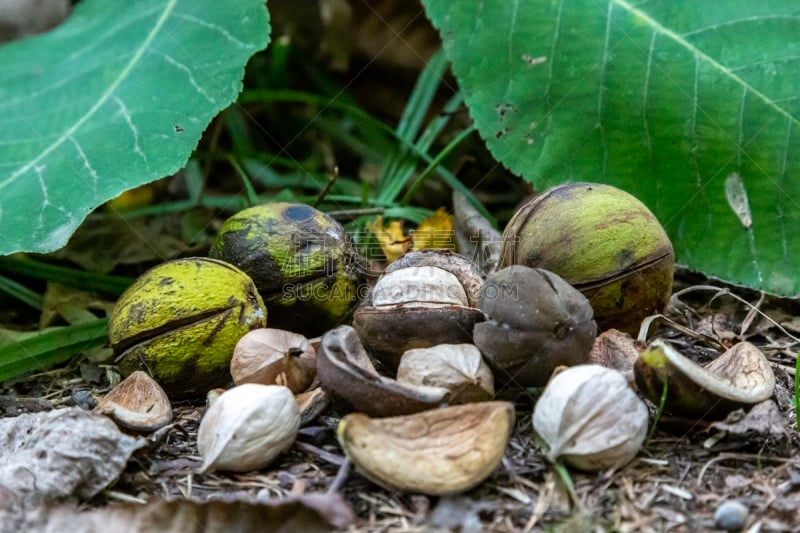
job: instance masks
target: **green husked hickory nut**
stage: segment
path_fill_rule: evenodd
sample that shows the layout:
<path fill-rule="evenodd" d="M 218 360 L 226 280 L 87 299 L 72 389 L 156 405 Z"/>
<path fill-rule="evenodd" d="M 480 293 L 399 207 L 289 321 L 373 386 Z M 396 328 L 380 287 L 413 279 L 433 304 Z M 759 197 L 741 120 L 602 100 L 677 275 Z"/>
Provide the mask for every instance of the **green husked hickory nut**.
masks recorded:
<path fill-rule="evenodd" d="M 307 205 L 286 203 L 272 203 L 246 209 L 230 217 L 224 224 L 211 248 L 209 255 L 235 265 L 247 273 L 253 279 L 269 310 L 271 327 L 297 332 L 309 337 L 318 336 L 343 320 L 358 302 L 358 290 L 359 278 L 355 253 L 347 240 L 342 226 L 331 217 Z"/>
<path fill-rule="evenodd" d="M 179 398 L 205 394 L 208 389 L 225 385 L 230 380 L 229 367 L 235 345 L 249 330 L 266 326 L 266 309 L 251 279 L 239 269 L 222 261 L 198 257 L 173 260 L 154 267 L 143 274 L 121 296 L 109 318 L 108 335 L 122 373 L 127 376 L 136 370 L 145 370 L 160 383 L 170 397 Z"/>
<path fill-rule="evenodd" d="M 591 303 L 600 331 L 614 328 L 636 335 L 643 318 L 663 311 L 670 297 L 674 270 L 674 252 L 671 242 L 657 219 L 645 205 L 633 196 L 613 186 L 590 183 L 571 183 L 549 189 L 536 196 L 517 211 L 505 229 L 499 268 L 516 264 L 553 271 L 583 293 Z"/>

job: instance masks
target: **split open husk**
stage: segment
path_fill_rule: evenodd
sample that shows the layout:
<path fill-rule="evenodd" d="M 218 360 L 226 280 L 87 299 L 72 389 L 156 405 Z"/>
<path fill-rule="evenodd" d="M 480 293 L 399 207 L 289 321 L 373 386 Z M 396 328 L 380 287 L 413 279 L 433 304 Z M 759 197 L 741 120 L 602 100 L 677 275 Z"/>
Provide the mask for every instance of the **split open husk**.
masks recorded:
<path fill-rule="evenodd" d="M 634 367 L 637 386 L 654 404 L 659 405 L 666 380 L 666 395 L 664 410 L 673 414 L 693 418 L 723 418 L 733 410 L 759 403 L 771 397 L 775 387 L 775 377 L 767 359 L 759 349 L 749 342 L 739 342 L 705 366 L 699 365 L 662 340 L 655 340 L 642 352 Z"/>

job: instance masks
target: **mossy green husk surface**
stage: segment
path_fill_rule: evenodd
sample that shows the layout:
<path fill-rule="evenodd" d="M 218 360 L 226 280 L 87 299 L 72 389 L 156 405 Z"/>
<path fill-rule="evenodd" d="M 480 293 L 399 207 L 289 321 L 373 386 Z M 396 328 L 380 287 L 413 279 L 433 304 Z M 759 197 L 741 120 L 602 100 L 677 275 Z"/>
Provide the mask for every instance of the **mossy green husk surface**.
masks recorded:
<path fill-rule="evenodd" d="M 229 366 L 235 344 L 249 330 L 266 326 L 266 309 L 251 279 L 239 269 L 222 261 L 199 257 L 173 260 L 154 267 L 143 274 L 120 297 L 109 319 L 109 340 L 123 374 L 128 375 L 136 370 L 145 370 L 160 383 L 171 398 L 202 396 L 211 388 L 225 385 L 231 380 Z"/>
<path fill-rule="evenodd" d="M 507 226 L 503 236 L 500 267 L 519 264 L 554 272 L 578 289 L 590 300 L 600 331 L 614 327 L 635 335 L 643 318 L 663 311 L 671 293 L 674 265 L 673 247 L 661 224 L 647 207 L 635 197 L 615 187 L 592 183 L 570 183 L 546 190 L 519 209 Z"/>
<path fill-rule="evenodd" d="M 343 320 L 359 301 L 359 271 L 355 253 L 347 240 L 342 226 L 328 215 L 307 205 L 286 203 L 273 203 L 248 208 L 230 217 L 224 224 L 208 255 L 236 265 L 253 279 L 269 310 L 271 326 L 313 336 L 320 335 Z"/>

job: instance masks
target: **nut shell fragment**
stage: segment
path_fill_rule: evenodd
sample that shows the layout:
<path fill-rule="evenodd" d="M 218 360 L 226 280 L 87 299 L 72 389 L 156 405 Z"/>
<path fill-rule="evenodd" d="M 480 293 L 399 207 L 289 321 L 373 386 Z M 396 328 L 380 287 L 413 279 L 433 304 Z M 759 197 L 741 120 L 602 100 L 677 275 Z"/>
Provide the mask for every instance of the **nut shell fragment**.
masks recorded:
<path fill-rule="evenodd" d="M 376 419 L 361 413 L 349 414 L 341 420 L 337 432 L 339 441 L 347 456 L 367 478 L 382 486 L 405 491 L 436 495 L 459 493 L 476 486 L 488 477 L 501 461 L 513 428 L 515 417 L 513 403 L 492 401 L 447 407 L 404 416 Z"/>
<path fill-rule="evenodd" d="M 263 468 L 294 443 L 300 424 L 300 412 L 294 396 L 288 388 L 276 385 L 242 384 L 226 391 L 209 407 L 200 423 L 197 436 L 198 449 L 203 459 L 201 472 L 220 470 L 243 472 Z"/>
<path fill-rule="evenodd" d="M 142 371 L 135 371 L 105 395 L 94 409 L 96 413 L 107 415 L 121 427 L 135 431 L 146 432 L 154 431 L 170 423 L 173 415 L 170 402 L 165 392 L 149 375 Z"/>
<path fill-rule="evenodd" d="M 320 386 L 313 389 L 296 395 L 295 398 L 299 408 L 301 417 L 300 425 L 305 426 L 314 421 L 328 406 L 330 402 L 329 396 Z"/>
<path fill-rule="evenodd" d="M 659 405 L 665 379 L 667 383 L 667 393 L 664 409 L 671 413 L 692 418 L 706 418 L 721 419 L 733 410 L 759 403 L 771 397 L 775 387 L 775 377 L 768 361 L 761 351 L 750 342 L 740 342 L 703 367 L 683 355 L 665 341 L 655 340 L 641 354 L 634 367 L 637 386 L 654 404 Z"/>
<path fill-rule="evenodd" d="M 617 371 L 597 365 L 579 365 L 561 371 L 549 382 L 535 407 L 533 418 L 534 430 L 547 445 L 546 456 L 552 461 L 559 459 L 576 468 L 587 471 L 596 471 L 620 467 L 629 462 L 640 450 L 646 435 L 648 424 L 648 409 L 631 388 L 623 375 Z"/>

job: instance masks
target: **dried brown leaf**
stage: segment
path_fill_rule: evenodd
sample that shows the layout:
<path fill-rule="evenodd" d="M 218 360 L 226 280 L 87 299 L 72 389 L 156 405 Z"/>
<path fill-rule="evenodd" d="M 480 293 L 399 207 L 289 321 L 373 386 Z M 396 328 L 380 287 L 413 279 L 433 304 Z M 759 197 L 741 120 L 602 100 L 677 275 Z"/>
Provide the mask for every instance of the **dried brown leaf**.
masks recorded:
<path fill-rule="evenodd" d="M 14 418 L 0 419 L 0 434 L 4 436 L 0 441 L 0 484 L 12 491 L 25 505 L 72 496 L 88 499 L 94 496 L 120 475 L 132 453 L 146 444 L 144 440 L 126 435 L 108 418 L 77 408 L 67 408 L 42 413 L 24 414 Z"/>

